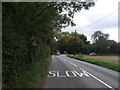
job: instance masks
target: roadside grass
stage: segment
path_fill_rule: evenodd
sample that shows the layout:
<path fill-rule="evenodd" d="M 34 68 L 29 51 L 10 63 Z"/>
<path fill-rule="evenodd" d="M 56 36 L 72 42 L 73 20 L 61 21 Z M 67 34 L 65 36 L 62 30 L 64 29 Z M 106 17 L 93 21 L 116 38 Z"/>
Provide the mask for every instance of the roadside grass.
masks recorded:
<path fill-rule="evenodd" d="M 116 54 L 97 54 L 95 55 L 92 56 L 120 56 L 120 55 Z"/>
<path fill-rule="evenodd" d="M 43 84 L 43 81 L 42 81 L 45 76 L 47 70 L 50 64 L 51 58 L 51 56 L 47 58 L 46 59 L 37 61 L 35 62 L 30 66 L 29 65 L 29 69 L 27 70 L 22 74 L 15 79 L 14 82 L 10 82 L 9 85 L 10 86 L 13 88 L 40 88 L 44 87 L 39 84 Z"/>
<path fill-rule="evenodd" d="M 67 57 L 68 57 L 76 59 L 87 62 L 101 66 L 114 70 L 120 72 L 120 63 L 109 61 L 107 61 L 100 59 L 87 58 L 83 56 L 77 56 L 69 55 L 68 53 Z"/>
<path fill-rule="evenodd" d="M 120 56 L 120 55 L 116 54 L 98 54 L 94 55 L 84 54 L 76 54 L 79 56 Z"/>

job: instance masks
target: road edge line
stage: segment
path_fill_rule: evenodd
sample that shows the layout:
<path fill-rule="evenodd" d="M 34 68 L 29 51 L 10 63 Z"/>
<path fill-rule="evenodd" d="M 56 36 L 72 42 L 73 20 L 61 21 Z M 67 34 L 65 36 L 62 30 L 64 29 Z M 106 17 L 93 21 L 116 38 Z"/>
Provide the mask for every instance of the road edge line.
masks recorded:
<path fill-rule="evenodd" d="M 80 69 L 82 70 L 89 74 L 89 75 L 95 79 L 103 84 L 109 88 L 113 90 L 115 90 L 115 89 L 106 83 L 96 77 L 90 73 L 85 70 L 81 68 Z"/>

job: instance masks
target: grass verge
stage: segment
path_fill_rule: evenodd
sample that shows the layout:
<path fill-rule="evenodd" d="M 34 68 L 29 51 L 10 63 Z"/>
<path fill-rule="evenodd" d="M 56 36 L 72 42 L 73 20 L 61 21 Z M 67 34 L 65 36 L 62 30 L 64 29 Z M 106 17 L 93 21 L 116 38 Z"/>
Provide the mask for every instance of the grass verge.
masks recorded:
<path fill-rule="evenodd" d="M 10 89 L 11 88 L 42 88 L 42 86 L 40 84 L 44 83 L 43 82 L 44 77 L 46 76 L 46 72 L 50 64 L 51 58 L 51 56 L 48 57 L 48 58 L 34 62 L 35 63 L 31 64 L 31 67 L 30 65 L 28 70 L 25 70 L 25 72 L 16 78 L 15 78 L 14 82 L 12 81 L 13 82 L 10 81 L 8 85 Z"/>
<path fill-rule="evenodd" d="M 94 55 L 84 54 L 76 54 L 79 56 L 120 56 L 120 55 L 116 54 L 98 54 Z"/>
<path fill-rule="evenodd" d="M 98 54 L 94 55 L 91 56 L 120 56 L 120 55 L 116 54 Z"/>
<path fill-rule="evenodd" d="M 70 55 L 67 55 L 67 57 L 68 57 L 76 59 L 87 62 L 101 66 L 114 70 L 120 72 L 120 64 L 116 62 L 108 61 L 107 61 L 100 59 L 96 59 L 83 57 Z"/>

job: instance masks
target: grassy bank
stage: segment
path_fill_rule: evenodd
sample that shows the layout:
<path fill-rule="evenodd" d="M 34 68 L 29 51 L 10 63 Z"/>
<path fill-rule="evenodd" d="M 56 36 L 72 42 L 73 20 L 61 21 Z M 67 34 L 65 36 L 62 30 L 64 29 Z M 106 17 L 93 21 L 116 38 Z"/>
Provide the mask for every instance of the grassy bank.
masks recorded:
<path fill-rule="evenodd" d="M 98 65 L 108 68 L 113 70 L 118 71 L 120 72 L 120 64 L 116 62 L 108 61 L 103 60 L 99 59 L 96 59 L 83 57 L 70 55 L 67 55 L 68 57 L 76 59 L 87 62 Z"/>
<path fill-rule="evenodd" d="M 120 56 L 120 55 L 116 54 L 97 54 L 95 55 L 92 56 Z"/>
<path fill-rule="evenodd" d="M 12 88 L 42 88 L 41 84 L 43 83 L 43 79 L 45 76 L 47 70 L 50 64 L 51 58 L 51 56 L 47 58 L 46 59 L 37 61 L 30 65 L 32 66 L 29 66 L 29 69 L 24 72 L 19 76 L 16 77 L 18 78 L 15 78 L 12 82 L 11 80 L 8 84 L 9 88 L 11 87 Z"/>
<path fill-rule="evenodd" d="M 76 55 L 83 56 L 120 56 L 120 55 L 116 54 L 98 54 L 94 55 L 84 54 L 78 54 Z"/>

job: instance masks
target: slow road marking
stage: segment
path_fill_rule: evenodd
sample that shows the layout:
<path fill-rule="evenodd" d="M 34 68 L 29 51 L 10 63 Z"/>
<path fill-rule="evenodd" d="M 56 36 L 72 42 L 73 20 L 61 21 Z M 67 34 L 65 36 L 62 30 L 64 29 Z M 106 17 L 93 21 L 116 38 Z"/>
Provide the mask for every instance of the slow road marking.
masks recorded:
<path fill-rule="evenodd" d="M 61 72 L 59 71 L 49 71 L 48 77 L 52 77 L 52 78 L 56 77 L 60 77 L 58 78 L 63 77 L 78 77 L 76 76 L 83 77 L 84 76 L 89 77 L 89 76 L 86 72 L 82 70 L 82 71 L 83 72 L 79 73 L 76 71 L 66 71 L 61 74 Z"/>

